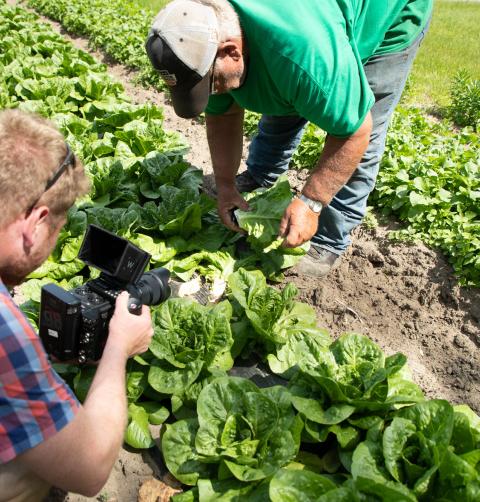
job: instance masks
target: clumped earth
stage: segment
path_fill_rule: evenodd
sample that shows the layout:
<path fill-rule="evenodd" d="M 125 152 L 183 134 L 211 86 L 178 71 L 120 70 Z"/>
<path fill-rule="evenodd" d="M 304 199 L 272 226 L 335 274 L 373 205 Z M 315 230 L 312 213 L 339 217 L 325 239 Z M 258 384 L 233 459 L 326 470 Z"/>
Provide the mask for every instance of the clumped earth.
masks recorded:
<path fill-rule="evenodd" d="M 395 242 L 388 239 L 388 233 L 396 224 L 391 222 L 381 224 L 375 228 L 361 227 L 354 233 L 350 248 L 327 278 L 314 280 L 296 275 L 294 270 L 287 271 L 285 280 L 294 283 L 300 291 L 300 299 L 310 304 L 316 309 L 319 325 L 326 328 L 335 337 L 347 331 L 353 331 L 368 335 L 388 354 L 400 351 L 406 355 L 415 380 L 423 389 L 429 398 L 445 398 L 452 402 L 469 404 L 476 412 L 480 413 L 480 289 L 459 288 L 452 269 L 442 254 L 419 243 L 413 244 Z M 138 453 L 123 448 L 107 484 L 98 497 L 92 499 L 75 495 L 67 495 L 57 490 L 48 498 L 49 502 L 84 502 L 91 500 L 127 502 L 139 500 L 144 502 L 169 500 L 170 495 L 179 487 L 162 466 L 159 452 Z M 211 192 L 214 188 L 209 154 L 202 120 L 186 120 L 176 117 L 165 96 L 151 89 L 144 89 L 134 84 L 135 74 L 98 52 L 93 52 L 94 57 L 108 65 L 111 76 L 122 82 L 133 101 L 137 103 L 152 102 L 164 108 L 166 129 L 180 132 L 192 147 L 186 159 L 204 172 L 206 189 Z M 299 188 L 307 174 L 301 171 L 289 173 L 292 187 Z M 88 50 L 88 43 L 80 37 L 68 37 L 56 23 L 49 22 L 81 49 Z"/>

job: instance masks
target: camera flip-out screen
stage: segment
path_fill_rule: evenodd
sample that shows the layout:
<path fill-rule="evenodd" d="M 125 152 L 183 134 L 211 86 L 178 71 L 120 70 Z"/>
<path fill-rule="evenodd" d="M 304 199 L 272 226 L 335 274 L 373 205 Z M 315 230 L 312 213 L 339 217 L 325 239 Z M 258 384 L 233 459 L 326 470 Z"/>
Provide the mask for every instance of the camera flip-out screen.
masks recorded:
<path fill-rule="evenodd" d="M 89 225 L 78 256 L 84 263 L 95 267 L 105 273 L 121 282 L 129 283 L 137 281 L 142 274 L 152 255 L 142 250 L 128 241 L 114 234 L 95 225 Z"/>

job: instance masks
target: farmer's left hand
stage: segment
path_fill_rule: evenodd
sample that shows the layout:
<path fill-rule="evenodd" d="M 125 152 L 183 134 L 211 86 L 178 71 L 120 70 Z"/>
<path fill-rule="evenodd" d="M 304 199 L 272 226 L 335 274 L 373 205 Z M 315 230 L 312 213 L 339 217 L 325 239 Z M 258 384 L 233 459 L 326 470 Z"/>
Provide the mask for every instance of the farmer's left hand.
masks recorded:
<path fill-rule="evenodd" d="M 279 236 L 284 238 L 283 246 L 289 248 L 296 247 L 310 240 L 317 231 L 319 214 L 311 210 L 304 202 L 299 199 L 294 199 L 286 209 L 281 221 L 279 229 Z"/>

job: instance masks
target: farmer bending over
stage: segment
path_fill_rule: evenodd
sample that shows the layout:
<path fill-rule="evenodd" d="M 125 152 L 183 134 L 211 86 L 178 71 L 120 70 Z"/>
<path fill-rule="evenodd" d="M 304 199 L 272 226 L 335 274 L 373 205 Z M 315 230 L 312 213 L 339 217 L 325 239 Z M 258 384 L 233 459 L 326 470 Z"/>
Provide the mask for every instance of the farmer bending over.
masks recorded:
<path fill-rule="evenodd" d="M 55 246 L 60 230 L 65 223 L 67 211 L 78 197 L 88 192 L 88 183 L 82 165 L 69 150 L 62 136 L 52 124 L 35 116 L 14 110 L 0 112 L 0 195 L 2 202 L 0 217 L 0 361 L 0 501 L 31 502 L 43 499 L 51 485 L 92 497 L 101 489 L 108 477 L 121 445 L 126 424 L 126 410 L 125 367 L 127 359 L 146 350 L 153 333 L 148 309 L 144 306 L 141 316 L 131 315 L 127 309 L 128 294 L 122 293 L 118 298 L 114 315 L 111 320 L 107 344 L 84 405 L 79 404 L 70 390 L 50 365 L 39 337 L 12 299 L 7 288 L 17 285 L 47 258 Z"/>
<path fill-rule="evenodd" d="M 279 230 L 286 247 L 295 247 L 311 239 L 313 246 L 298 268 L 300 273 L 319 277 L 326 274 L 350 244 L 350 232 L 361 222 L 366 210 L 368 195 L 373 189 L 384 147 L 387 128 L 393 111 L 399 100 L 415 55 L 428 26 L 433 0 L 355 0 L 174 0 L 161 11 L 155 20 L 146 45 L 149 58 L 170 88 L 174 109 L 179 116 L 189 118 L 206 111 L 207 133 L 217 188 L 219 216 L 227 227 L 238 230 L 231 217 L 232 208 L 249 209 L 240 192 L 271 185 L 287 168 L 308 121 L 312 122 L 328 133 L 322 154 L 298 198 L 294 199 L 285 211 Z M 244 109 L 262 113 L 258 133 L 250 145 L 246 173 L 236 177 L 241 158 Z"/>

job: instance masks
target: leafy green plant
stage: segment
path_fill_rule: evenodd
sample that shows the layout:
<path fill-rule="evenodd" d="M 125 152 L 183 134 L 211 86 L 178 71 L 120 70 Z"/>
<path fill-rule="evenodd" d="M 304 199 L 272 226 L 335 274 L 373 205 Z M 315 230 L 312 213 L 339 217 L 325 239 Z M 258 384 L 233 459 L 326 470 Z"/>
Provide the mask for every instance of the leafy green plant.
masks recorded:
<path fill-rule="evenodd" d="M 142 8 L 135 3 L 122 0 L 116 0 L 106 3 L 100 0 L 81 0 L 52 2 L 51 0 L 29 0 L 28 5 L 43 14 L 57 21 L 61 22 L 64 27 L 71 32 L 88 37 L 92 48 L 101 48 L 115 60 L 121 62 L 129 67 L 140 71 L 138 78 L 141 82 L 151 84 L 163 90 L 163 83 L 150 64 L 144 48 L 145 41 L 155 13 Z"/>
<path fill-rule="evenodd" d="M 151 361 L 148 376 L 148 382 L 156 391 L 165 394 L 171 394 L 182 395 L 188 387 L 196 381 L 203 372 L 227 371 L 234 365 L 230 350 L 233 344 L 233 339 L 230 326 L 230 320 L 232 313 L 230 304 L 225 302 L 212 306 L 203 306 L 189 299 L 170 299 L 155 309 L 155 332 L 149 350 L 155 358 Z"/>
<path fill-rule="evenodd" d="M 466 415 L 455 411 L 448 402 L 440 400 L 425 401 L 409 408 L 402 409 L 395 413 L 392 420 L 384 430 L 374 429 L 369 430 L 366 441 L 358 445 L 353 455 L 351 469 L 352 475 L 359 487 L 365 492 L 382 498 L 393 497 L 397 500 L 459 500 L 472 501 L 477 499 L 480 493 L 480 475 L 476 467 L 480 461 L 479 444 L 472 438 L 477 437 L 478 428 L 471 425 Z M 469 453 L 462 453 L 464 446 L 459 448 L 458 437 L 464 434 L 470 438 Z"/>
<path fill-rule="evenodd" d="M 292 161 L 293 166 L 297 169 L 307 168 L 308 169 L 315 167 L 322 152 L 326 136 L 326 133 L 313 124 L 310 123 L 306 125 L 302 139 L 296 151 L 293 156 Z"/>
<path fill-rule="evenodd" d="M 223 377 L 215 380 L 204 388 L 198 397 L 197 406 L 198 419 L 180 421 L 168 427 L 162 439 L 162 449 L 167 466 L 176 477 L 186 484 L 194 484 L 207 473 L 211 473 L 218 468 L 222 473 L 221 478 L 233 477 L 241 481 L 259 481 L 275 473 L 278 468 L 289 463 L 295 456 L 298 450 L 302 424 L 293 411 L 286 390 L 281 387 L 261 389 L 248 380 L 234 377 Z M 179 444 L 189 445 L 180 451 Z"/>
<path fill-rule="evenodd" d="M 382 422 L 388 413 L 400 406 L 416 403 L 423 400 L 423 394 L 417 385 L 413 383 L 405 366 L 406 358 L 401 354 L 385 357 L 381 349 L 364 335 L 346 333 L 328 347 L 311 346 L 309 350 L 299 362 L 299 372 L 295 374 L 289 383 L 289 388 L 293 405 L 301 414 L 305 422 L 304 441 L 315 443 L 327 441 L 329 434 L 334 435 L 341 449 L 351 451 L 361 439 L 362 431 Z"/>
<path fill-rule="evenodd" d="M 461 70 L 455 74 L 452 82 L 450 94 L 451 103 L 448 109 L 448 115 L 451 120 L 461 127 L 470 126 L 477 132 L 480 127 L 480 80 L 472 78 L 466 70 Z"/>
<path fill-rule="evenodd" d="M 156 425 L 160 425 L 168 418 L 170 413 L 168 409 L 156 402 L 151 402 L 143 401 L 136 403 L 130 403 L 128 407 L 128 423 L 124 438 L 126 443 L 133 447 L 142 449 L 154 446 L 154 442 L 150 431 L 149 424 Z"/>
<path fill-rule="evenodd" d="M 243 130 L 244 134 L 247 138 L 251 138 L 257 133 L 258 127 L 258 122 L 261 118 L 261 114 L 253 112 L 246 110 L 245 112 Z"/>
<path fill-rule="evenodd" d="M 385 214 L 394 214 L 407 225 L 401 231 L 390 232 L 392 237 L 403 239 L 419 239 L 445 252 L 463 284 L 480 285 L 480 256 L 478 252 L 480 244 L 480 206 L 478 202 L 480 195 L 480 144 L 478 135 L 467 129 L 454 134 L 446 123 L 430 123 L 421 115 L 412 110 L 398 109 L 387 137 L 387 147 L 372 198 L 375 205 Z"/>
<path fill-rule="evenodd" d="M 268 353 L 267 359 L 271 370 L 275 373 L 285 375 L 291 374 L 306 353 L 313 349 L 328 346 L 331 340 L 326 331 L 318 328 L 315 311 L 311 306 L 294 300 L 298 292 L 294 285 L 289 284 L 281 291 L 267 285 L 265 277 L 260 271 L 247 271 L 241 268 L 229 276 L 228 283 L 231 295 L 238 303 L 246 318 L 241 325 L 244 345 L 252 337 L 260 338 Z"/>
<path fill-rule="evenodd" d="M 287 177 L 282 175 L 271 188 L 260 188 L 250 193 L 244 194 L 244 198 L 248 201 L 250 209 L 246 211 L 238 209 L 234 212 L 240 227 L 248 233 L 247 241 L 260 258 L 263 269 L 267 275 L 279 269 L 291 267 L 296 264 L 309 248 L 309 242 L 296 248 L 286 248 L 282 247 L 283 238 L 278 236 L 280 222 L 286 209 L 290 203 L 293 197 Z"/>

